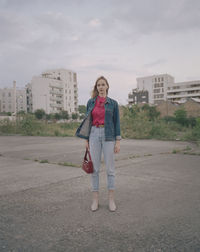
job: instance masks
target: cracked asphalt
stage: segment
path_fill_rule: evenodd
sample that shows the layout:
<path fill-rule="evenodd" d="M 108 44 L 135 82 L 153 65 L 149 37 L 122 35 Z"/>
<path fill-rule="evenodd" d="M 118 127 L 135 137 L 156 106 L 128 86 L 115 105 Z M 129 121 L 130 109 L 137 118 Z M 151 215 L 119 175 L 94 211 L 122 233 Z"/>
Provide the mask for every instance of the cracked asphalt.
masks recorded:
<path fill-rule="evenodd" d="M 18 136 L 0 136 L 0 252 L 8 251 L 13 252 L 51 251 L 94 252 L 106 251 L 111 252 L 133 251 L 140 252 L 153 251 L 200 252 L 200 149 L 193 143 L 173 141 L 139 140 L 121 140 L 121 153 L 115 155 L 116 163 L 116 197 L 117 211 L 113 213 L 109 212 L 108 207 L 106 173 L 103 161 L 100 174 L 100 206 L 98 211 L 94 212 L 90 211 L 91 198 L 90 175 L 85 174 L 80 167 L 84 153 L 84 141 L 80 139 L 71 137 L 40 137 Z M 74 166 L 59 165 L 63 163 Z"/>

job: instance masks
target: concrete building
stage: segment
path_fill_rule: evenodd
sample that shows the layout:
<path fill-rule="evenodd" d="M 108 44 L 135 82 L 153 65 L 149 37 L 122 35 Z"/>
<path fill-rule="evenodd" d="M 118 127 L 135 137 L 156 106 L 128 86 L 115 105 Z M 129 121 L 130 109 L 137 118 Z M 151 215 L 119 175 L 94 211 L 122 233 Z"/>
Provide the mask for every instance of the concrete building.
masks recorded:
<path fill-rule="evenodd" d="M 148 91 L 144 90 L 139 91 L 138 89 L 133 89 L 131 93 L 128 94 L 128 101 L 129 105 L 141 103 L 146 104 L 144 103 L 149 103 L 148 95 Z"/>
<path fill-rule="evenodd" d="M 188 98 L 190 98 L 197 102 L 200 102 L 200 80 L 195 80 L 197 81 L 191 81 L 176 83 L 174 85 L 170 85 L 167 90 L 167 99 L 172 102 L 180 103 L 184 103 L 186 102 Z"/>
<path fill-rule="evenodd" d="M 0 89 L 0 112 L 8 112 L 16 114 L 17 112 L 22 111 L 26 112 L 27 111 L 26 100 L 26 92 L 25 88 L 21 89 L 17 89 L 16 86 L 16 81 L 13 82 L 13 87 L 11 88 L 6 88 Z"/>
<path fill-rule="evenodd" d="M 173 86 L 174 82 L 174 78 L 171 75 L 167 74 L 161 74 L 159 75 L 154 75 L 145 77 L 137 78 L 137 87 L 138 91 L 147 91 L 148 93 L 148 100 L 149 104 L 158 104 L 167 99 L 167 94 L 168 86 Z"/>
<path fill-rule="evenodd" d="M 76 73 L 69 70 L 63 69 L 54 69 L 56 70 L 51 70 L 43 72 L 41 76 L 37 76 L 33 77 L 31 83 L 27 86 L 29 109 L 33 112 L 38 109 L 44 109 L 47 114 L 52 113 L 58 113 L 63 110 L 68 112 L 70 114 L 78 112 L 78 94 L 77 81 L 77 77 Z"/>

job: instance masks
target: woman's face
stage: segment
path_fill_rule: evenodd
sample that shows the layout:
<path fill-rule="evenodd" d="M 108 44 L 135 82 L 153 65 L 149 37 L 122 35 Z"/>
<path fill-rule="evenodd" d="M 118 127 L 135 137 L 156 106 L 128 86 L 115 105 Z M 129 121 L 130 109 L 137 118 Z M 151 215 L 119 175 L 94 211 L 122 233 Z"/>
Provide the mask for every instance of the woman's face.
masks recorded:
<path fill-rule="evenodd" d="M 100 97 L 101 96 L 106 97 L 107 93 L 108 85 L 107 85 L 105 80 L 104 79 L 100 79 L 97 83 L 97 89 Z"/>

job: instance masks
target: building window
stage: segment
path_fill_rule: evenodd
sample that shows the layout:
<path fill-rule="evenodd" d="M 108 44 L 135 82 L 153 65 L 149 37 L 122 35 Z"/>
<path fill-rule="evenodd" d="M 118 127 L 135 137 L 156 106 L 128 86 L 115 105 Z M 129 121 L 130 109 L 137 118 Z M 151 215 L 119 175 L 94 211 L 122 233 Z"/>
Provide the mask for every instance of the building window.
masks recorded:
<path fill-rule="evenodd" d="M 153 92 L 156 93 L 160 93 L 160 89 L 154 89 Z"/>
<path fill-rule="evenodd" d="M 9 91 L 8 96 L 9 97 L 11 97 L 11 93 Z"/>
<path fill-rule="evenodd" d="M 73 81 L 76 82 L 76 73 L 74 73 L 73 76 Z"/>
<path fill-rule="evenodd" d="M 155 82 L 157 82 L 157 78 L 155 78 Z"/>

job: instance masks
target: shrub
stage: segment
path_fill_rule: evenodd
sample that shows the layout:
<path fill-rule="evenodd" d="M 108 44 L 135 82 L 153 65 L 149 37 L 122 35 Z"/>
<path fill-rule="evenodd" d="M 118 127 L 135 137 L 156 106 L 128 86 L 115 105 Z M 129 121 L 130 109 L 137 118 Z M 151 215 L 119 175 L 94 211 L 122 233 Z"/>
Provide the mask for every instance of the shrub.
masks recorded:
<path fill-rule="evenodd" d="M 34 135 L 34 131 L 35 133 L 38 129 L 39 131 L 41 127 L 39 123 L 39 121 L 38 123 L 34 116 L 30 114 L 26 114 L 25 116 L 18 118 L 17 123 L 17 133 L 20 133 L 24 135 Z"/>
<path fill-rule="evenodd" d="M 174 139 L 176 136 L 175 132 L 170 130 L 170 129 L 167 124 L 166 124 L 161 121 L 160 122 L 154 123 L 153 122 L 152 127 L 149 133 L 151 138 L 160 139 Z"/>
<path fill-rule="evenodd" d="M 78 119 L 78 114 L 76 113 L 72 113 L 72 118 L 73 120 Z"/>
<path fill-rule="evenodd" d="M 193 127 L 191 128 L 195 127 L 197 122 L 196 123 L 196 118 L 192 117 L 188 117 L 190 118 L 187 118 L 187 125 Z"/>
<path fill-rule="evenodd" d="M 187 111 L 186 113 L 185 109 L 179 109 L 178 111 L 177 109 L 174 113 L 177 124 L 178 123 L 184 126 L 187 125 Z"/>
<path fill-rule="evenodd" d="M 149 106 L 148 104 L 144 104 L 146 105 L 143 105 L 142 110 L 144 110 L 146 113 L 150 121 L 154 121 L 160 116 L 160 112 L 158 111 L 157 110 L 155 106 Z"/>
<path fill-rule="evenodd" d="M 8 119 L 3 119 L 5 120 L 0 120 L 0 133 L 3 134 L 12 134 L 14 133 L 15 135 L 16 131 L 15 122 L 13 122 Z"/>
<path fill-rule="evenodd" d="M 34 113 L 36 118 L 40 120 L 41 118 L 42 120 L 45 116 L 45 111 L 42 109 L 37 109 Z"/>

